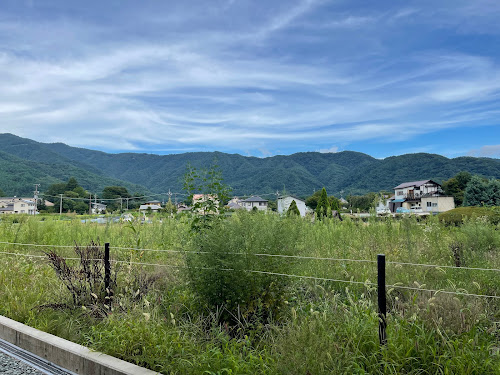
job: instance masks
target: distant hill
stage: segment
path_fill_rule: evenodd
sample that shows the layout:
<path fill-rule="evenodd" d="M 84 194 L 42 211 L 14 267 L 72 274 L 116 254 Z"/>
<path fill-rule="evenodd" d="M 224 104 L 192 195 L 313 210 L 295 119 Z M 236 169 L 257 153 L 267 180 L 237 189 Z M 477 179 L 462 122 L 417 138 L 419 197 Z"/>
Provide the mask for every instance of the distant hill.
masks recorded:
<path fill-rule="evenodd" d="M 105 185 L 124 185 L 131 191 L 163 193 L 169 190 L 176 192 L 182 192 L 182 179 L 188 163 L 196 167 L 208 166 L 215 160 L 221 169 L 226 183 L 231 186 L 235 195 L 268 194 L 285 189 L 289 192 L 301 196 L 307 196 L 324 186 L 330 194 L 338 195 L 342 190 L 344 196 L 351 194 L 361 194 L 371 191 L 390 190 L 401 182 L 425 179 L 432 179 L 440 183 L 463 170 L 490 178 L 500 178 L 500 159 L 464 157 L 450 159 L 439 155 L 421 153 L 395 156 L 380 160 L 359 152 L 346 151 L 335 153 L 304 152 L 291 155 L 261 158 L 215 152 L 201 152 L 167 155 L 129 153 L 113 154 L 81 148 L 72 147 L 61 143 L 44 144 L 10 134 L 0 134 L 0 188 L 8 194 L 26 194 L 31 191 L 33 182 L 42 183 L 42 190 L 51 183 L 65 181 L 72 175 L 88 190 L 100 192 Z"/>
<path fill-rule="evenodd" d="M 144 186 L 127 181 L 116 179 L 91 166 L 69 159 L 51 150 L 50 145 L 36 142 L 28 139 L 18 137 L 11 134 L 0 134 L 0 187 L 7 195 L 26 196 L 31 196 L 34 188 L 33 183 L 40 183 L 42 191 L 52 184 L 66 181 L 72 176 L 76 178 L 81 185 L 91 192 L 100 192 L 106 186 L 118 185 L 125 186 L 132 192 L 146 193 L 150 191 Z"/>

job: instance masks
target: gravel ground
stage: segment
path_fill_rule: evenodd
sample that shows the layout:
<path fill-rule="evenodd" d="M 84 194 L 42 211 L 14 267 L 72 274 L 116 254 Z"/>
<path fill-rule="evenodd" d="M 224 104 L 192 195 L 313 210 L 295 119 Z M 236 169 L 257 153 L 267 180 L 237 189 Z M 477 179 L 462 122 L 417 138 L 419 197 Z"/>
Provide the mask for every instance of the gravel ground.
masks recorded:
<path fill-rule="evenodd" d="M 7 355 L 1 352 L 0 353 L 0 375 L 43 375 L 43 373 L 26 364 Z"/>

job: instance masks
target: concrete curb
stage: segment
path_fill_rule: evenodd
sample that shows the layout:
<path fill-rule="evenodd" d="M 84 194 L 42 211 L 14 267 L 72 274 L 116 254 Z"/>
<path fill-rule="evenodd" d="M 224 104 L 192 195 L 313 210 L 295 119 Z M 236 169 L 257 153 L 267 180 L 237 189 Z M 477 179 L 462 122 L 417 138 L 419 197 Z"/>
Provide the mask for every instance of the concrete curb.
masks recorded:
<path fill-rule="evenodd" d="M 152 375 L 157 373 L 130 363 L 105 354 L 93 351 L 83 346 L 33 328 L 25 325 L 0 315 L 0 338 L 68 370 L 77 374 L 88 375 Z"/>

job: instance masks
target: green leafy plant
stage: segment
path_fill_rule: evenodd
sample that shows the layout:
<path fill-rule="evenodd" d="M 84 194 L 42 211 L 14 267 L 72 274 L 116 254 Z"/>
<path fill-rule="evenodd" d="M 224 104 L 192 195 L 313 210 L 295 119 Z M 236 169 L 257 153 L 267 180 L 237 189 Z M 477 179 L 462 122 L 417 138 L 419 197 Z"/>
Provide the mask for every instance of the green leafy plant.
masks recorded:
<path fill-rule="evenodd" d="M 234 325 L 238 319 L 249 319 L 256 316 L 266 318 L 278 315 L 283 303 L 283 298 L 289 279 L 276 274 L 290 272 L 293 264 L 289 259 L 261 256 L 255 255 L 263 253 L 287 255 L 295 254 L 300 231 L 294 224 L 299 219 L 293 217 L 282 219 L 274 215 L 267 215 L 262 213 L 252 214 L 240 211 L 228 220 L 215 222 L 212 227 L 194 238 L 194 251 L 188 253 L 187 260 L 192 289 L 200 298 L 202 304 L 211 310 L 224 309 L 220 316 L 221 320 Z"/>
<path fill-rule="evenodd" d="M 191 211 L 194 216 L 191 224 L 193 231 L 198 232 L 205 228 L 210 228 L 214 220 L 223 216 L 225 212 L 225 204 L 228 200 L 231 189 L 224 184 L 222 174 L 219 168 L 216 164 L 212 164 L 209 168 L 204 168 L 199 170 L 188 164 L 187 170 L 184 176 L 184 191 L 186 191 L 188 198 L 192 203 Z"/>

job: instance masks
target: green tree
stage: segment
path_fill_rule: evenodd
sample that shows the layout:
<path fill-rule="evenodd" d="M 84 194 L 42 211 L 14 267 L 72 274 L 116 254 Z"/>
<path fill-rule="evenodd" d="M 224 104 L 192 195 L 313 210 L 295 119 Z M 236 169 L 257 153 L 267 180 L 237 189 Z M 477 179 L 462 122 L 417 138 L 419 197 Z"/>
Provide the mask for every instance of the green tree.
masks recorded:
<path fill-rule="evenodd" d="M 444 181 L 442 185 L 444 191 L 446 195 L 453 196 L 456 205 L 459 206 L 463 204 L 464 196 L 464 192 L 468 183 L 471 179 L 472 175 L 468 172 L 463 171 L 448 180 Z"/>
<path fill-rule="evenodd" d="M 123 199 L 131 198 L 131 196 L 126 188 L 121 186 L 108 186 L 103 189 L 103 191 L 101 196 L 103 200 L 108 200 L 107 205 L 107 211 L 115 211 L 123 207 Z"/>
<path fill-rule="evenodd" d="M 88 209 L 88 203 L 83 200 L 88 198 L 88 194 L 86 190 L 78 184 L 77 180 L 72 176 L 67 183 L 57 183 L 49 186 L 45 193 L 45 197 L 54 204 L 53 212 L 60 212 L 60 201 L 61 203 L 60 195 L 63 194 L 63 205 L 62 212 L 75 211 L 80 214 L 86 213 Z"/>
<path fill-rule="evenodd" d="M 0 190 L 0 197 L 4 197 L 5 195 L 4 191 L 1 189 Z"/>
<path fill-rule="evenodd" d="M 292 201 L 287 211 L 287 216 L 291 216 L 295 215 L 300 216 L 300 212 L 298 208 L 295 200 L 292 200 Z"/>
<path fill-rule="evenodd" d="M 66 185 L 66 190 L 73 190 L 78 187 L 79 187 L 79 185 L 77 181 L 74 177 L 70 177 Z"/>
<path fill-rule="evenodd" d="M 488 190 L 488 194 L 490 198 L 489 203 L 490 206 L 500 206 L 500 180 L 496 179 L 491 179 L 489 182 Z"/>
<path fill-rule="evenodd" d="M 176 213 L 177 212 L 177 208 L 172 202 L 170 196 L 163 210 L 165 212 L 171 215 Z"/>
<path fill-rule="evenodd" d="M 489 185 L 488 181 L 480 177 L 475 175 L 470 180 L 465 190 L 464 197 L 463 206 L 479 206 L 488 205 L 489 199 L 488 191 L 489 189 Z"/>
<path fill-rule="evenodd" d="M 316 213 L 319 219 L 320 219 L 327 216 L 328 214 L 329 209 L 331 209 L 328 198 L 327 193 L 325 188 L 323 187 L 320 198 L 318 201 L 316 209 Z"/>
<path fill-rule="evenodd" d="M 204 168 L 199 170 L 188 164 L 184 179 L 184 189 L 188 195 L 188 199 L 193 202 L 192 208 L 192 212 L 196 214 L 191 224 L 192 230 L 197 231 L 204 229 L 210 228 L 213 220 L 217 217 L 222 217 L 225 212 L 225 203 L 229 200 L 229 196 L 231 189 L 223 183 L 222 173 L 217 165 L 213 164 L 208 168 Z M 194 194 L 202 194 L 202 199 L 193 200 Z"/>
<path fill-rule="evenodd" d="M 103 200 L 104 199 L 129 198 L 131 196 L 126 188 L 121 186 L 108 186 L 103 189 L 102 196 Z"/>
<path fill-rule="evenodd" d="M 375 203 L 377 195 L 376 193 L 370 193 L 360 196 L 355 196 L 351 195 L 347 197 L 348 204 L 350 209 L 354 211 L 368 212 L 370 209 L 375 207 Z"/>

